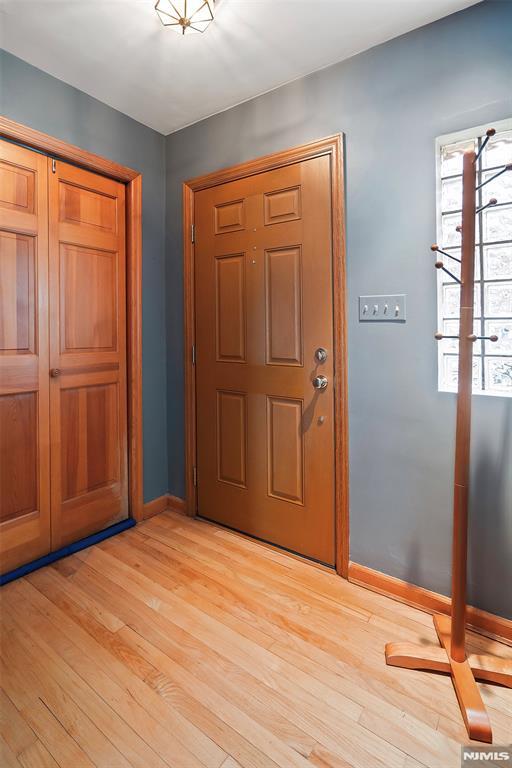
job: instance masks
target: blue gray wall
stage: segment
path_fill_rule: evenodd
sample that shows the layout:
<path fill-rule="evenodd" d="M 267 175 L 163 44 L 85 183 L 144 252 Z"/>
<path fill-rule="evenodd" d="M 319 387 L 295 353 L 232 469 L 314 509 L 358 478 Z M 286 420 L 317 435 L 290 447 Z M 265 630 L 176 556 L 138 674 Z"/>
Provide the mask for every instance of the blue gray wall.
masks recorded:
<path fill-rule="evenodd" d="M 133 168 L 143 173 L 143 405 L 144 437 L 144 496 L 147 501 L 168 491 L 168 474 L 166 416 L 167 403 L 166 382 L 165 264 L 164 241 L 165 215 L 164 136 L 45 73 L 0 49 L 0 114 Z"/>
<path fill-rule="evenodd" d="M 455 396 L 437 391 L 437 349 L 432 335 L 436 328 L 436 278 L 428 245 L 435 241 L 435 136 L 512 116 L 512 3 L 499 1 L 480 4 L 168 136 L 166 142 L 167 206 L 168 437 L 170 491 L 178 496 L 184 493 L 183 427 L 181 183 L 184 179 L 341 131 L 346 135 L 346 173 L 349 365 L 351 558 L 355 561 L 437 591 L 450 594 L 451 517 L 455 410 Z M 469 601 L 482 608 L 512 618 L 512 399 L 474 397 Z M 405 292 L 408 297 L 408 322 L 404 325 L 358 324 L 357 311 L 358 294 Z"/>

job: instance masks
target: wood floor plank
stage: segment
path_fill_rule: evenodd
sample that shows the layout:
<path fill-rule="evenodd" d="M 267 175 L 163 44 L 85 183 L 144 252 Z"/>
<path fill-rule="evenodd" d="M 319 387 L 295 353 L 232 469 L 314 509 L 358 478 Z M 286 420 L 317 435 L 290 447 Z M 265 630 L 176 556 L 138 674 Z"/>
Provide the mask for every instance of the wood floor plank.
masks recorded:
<path fill-rule="evenodd" d="M 221 768 L 240 768 L 240 763 L 239 763 L 230 756 L 228 756 L 221 766 Z"/>
<path fill-rule="evenodd" d="M 279 563 L 270 580 L 290 580 L 293 571 L 297 570 L 300 575 L 299 582 L 305 590 L 310 589 L 312 579 L 316 589 L 322 589 L 325 593 L 320 599 L 325 600 L 327 595 L 334 597 L 333 590 L 343 597 L 342 603 L 354 601 L 359 604 L 362 599 L 372 605 L 376 603 L 378 607 L 377 614 L 372 614 L 364 630 L 371 632 L 375 618 L 385 619 L 390 632 L 394 631 L 400 639 L 418 640 L 418 622 L 425 625 L 425 635 L 421 637 L 421 642 L 437 642 L 431 619 L 429 615 L 342 580 L 331 580 L 330 574 L 320 569 L 308 569 L 308 565 L 302 561 L 289 558 L 287 566 Z M 157 518 L 153 518 L 143 530 L 149 532 L 149 538 L 155 538 L 155 547 L 174 548 L 183 548 L 182 538 L 187 537 L 203 546 L 188 550 L 187 554 L 191 556 L 204 557 L 208 550 L 214 550 L 219 556 L 214 560 L 206 554 L 206 558 L 216 569 L 230 568 L 232 559 L 240 563 L 240 551 L 247 547 L 253 550 L 260 548 L 268 557 L 269 551 L 274 557 L 286 558 L 285 554 L 264 548 L 258 543 L 224 529 L 213 527 L 214 537 L 208 534 L 208 528 L 213 528 L 209 523 L 191 527 L 189 522 L 181 520 L 173 513 L 167 513 Z M 468 649 L 478 648 L 483 652 L 493 653 L 498 648 L 498 654 L 510 659 L 511 652 L 509 647 L 483 637 L 468 633 Z M 219 544 L 212 540 L 216 536 L 230 538 L 229 560 L 225 559 L 225 553 L 219 552 Z M 509 698 L 505 690 L 493 687 L 497 698 L 503 695 L 508 706 Z M 382 635 L 382 642 L 387 642 L 390 636 L 387 629 Z M 164 534 L 170 525 L 173 536 Z M 318 580 L 327 577 L 328 581 L 317 584 Z M 359 636 L 360 644 L 364 646 L 364 636 Z M 373 632 L 371 637 L 375 639 L 377 633 Z M 264 574 L 263 579 L 268 580 L 268 576 Z M 490 701 L 486 701 L 487 706 L 492 705 Z M 236 573 L 240 575 L 238 565 Z M 303 576 L 305 570 L 308 576 Z"/>
<path fill-rule="evenodd" d="M 68 578 L 60 578 L 58 582 L 62 594 L 68 596 L 79 607 L 110 632 L 114 633 L 123 627 L 124 623 L 116 616 L 99 605 L 85 592 L 79 588 Z M 60 576 L 64 575 L 59 561 L 52 566 L 46 573 L 55 575 L 56 572 Z M 37 579 L 37 575 L 33 578 Z"/>
<path fill-rule="evenodd" d="M 264 754 L 260 752 L 248 741 L 219 718 L 213 709 L 205 707 L 199 700 L 187 696 L 181 687 L 175 683 L 168 686 L 158 686 L 157 693 L 199 727 L 228 753 L 234 756 L 247 768 L 258 768 L 269 763 Z M 97 599 L 108 605 L 114 601 L 118 609 L 131 625 L 143 632 L 153 630 L 152 616 L 145 605 L 139 605 L 120 587 L 84 565 L 77 577 Z M 132 671 L 140 677 L 144 663 L 148 668 L 146 679 L 156 669 L 130 648 L 123 652 L 125 663 L 133 664 Z M 186 667 L 195 669 L 197 662 L 194 639 L 190 638 L 189 642 L 184 643 L 187 653 Z"/>
<path fill-rule="evenodd" d="M 30 637 L 27 633 L 19 634 L 16 640 L 22 647 L 27 647 L 44 660 L 44 668 L 81 707 L 100 729 L 128 759 L 130 764 L 139 768 L 165 768 L 166 764 L 157 755 L 130 727 L 105 701 L 76 674 L 56 652 L 54 648 L 44 642 L 42 635 L 44 629 L 38 621 L 36 610 L 32 614 L 32 627 L 38 630 L 36 643 L 34 632 Z M 16 664 L 9 664 L 2 678 L 3 685 L 8 687 L 8 691 L 15 700 L 19 701 L 20 706 L 28 707 L 42 692 L 34 672 L 40 667 L 35 664 L 35 670 L 30 670 L 26 653 L 27 668 L 22 675 L 12 678 L 16 673 Z M 14 616 L 18 606 L 13 606 L 10 611 Z M 9 652 L 5 660 L 11 661 Z M 26 690 L 22 691 L 24 685 Z"/>
<path fill-rule="evenodd" d="M 69 733 L 65 729 L 61 723 L 42 700 L 38 699 L 34 704 L 22 710 L 22 715 L 37 735 L 39 739 L 58 764 L 63 768 L 67 766 L 76 766 L 76 768 L 93 768 L 94 764 Z"/>
<path fill-rule="evenodd" d="M 135 644 L 122 643 L 126 636 L 125 632 L 117 632 L 116 650 L 125 660 L 130 659 L 132 669 L 137 675 L 141 675 L 146 681 L 150 681 L 160 695 L 164 695 L 163 690 L 166 684 L 171 693 L 171 699 L 173 706 L 177 704 L 178 697 L 184 693 L 178 681 L 166 681 L 160 673 L 161 666 L 156 666 L 148 661 L 144 670 L 144 661 L 138 653 Z M 267 706 L 265 710 L 261 706 L 262 719 L 266 719 L 274 727 L 281 725 L 281 734 L 285 742 L 289 739 L 300 754 L 307 755 L 312 747 L 312 742 L 302 733 L 290 723 L 284 721 L 280 723 L 279 714 Z M 201 689 L 200 680 L 189 676 L 191 680 L 190 690 L 199 698 L 203 698 L 200 693 Z M 183 661 L 185 668 L 189 666 L 190 657 L 186 656 Z M 145 618 L 147 623 L 151 622 L 152 617 L 149 611 Z M 242 695 L 239 700 L 243 701 L 245 697 Z M 204 679 L 204 675 L 200 675 L 200 679 Z M 221 677 L 218 682 L 222 684 Z M 108 648 L 108 639 L 106 644 Z"/>
<path fill-rule="evenodd" d="M 354 719 L 360 714 L 360 708 L 337 696 L 323 684 L 265 652 L 265 648 L 251 642 L 231 628 L 211 619 L 206 605 L 200 611 L 189 602 L 176 597 L 175 593 L 158 590 L 159 604 L 156 609 L 162 616 L 207 645 L 221 648 L 221 653 L 232 660 L 236 660 L 239 666 L 256 675 L 265 683 L 270 679 L 275 684 L 282 683 L 283 688 L 297 701 L 301 701 L 316 708 L 321 707 L 324 702 L 331 707 L 339 706 L 345 713 L 352 711 Z M 123 558 L 115 563 L 111 560 L 107 563 L 101 554 L 96 552 L 94 557 L 101 561 L 101 568 L 104 573 L 108 567 L 109 576 L 120 586 L 124 585 L 133 597 L 149 604 L 155 587 L 149 576 L 139 570 L 136 579 L 127 584 L 125 579 Z M 330 710 L 326 709 L 326 715 L 330 715 Z M 94 565 L 94 560 L 87 561 Z M 255 666 L 256 661 L 262 662 Z"/>
<path fill-rule="evenodd" d="M 19 619 L 17 641 L 14 645 L 15 660 L 11 656 L 11 662 L 21 668 L 28 664 L 34 672 L 40 686 L 39 699 L 75 742 L 94 764 L 106 760 L 111 768 L 130 768 L 130 763 L 113 745 L 105 735 L 77 704 L 71 696 L 59 686 L 45 666 L 39 665 L 40 651 L 34 644 L 29 643 L 23 635 L 23 619 Z M 12 627 L 12 614 L 3 620 Z"/>
<path fill-rule="evenodd" d="M 351 706 L 351 701 L 341 699 L 339 695 L 318 681 L 302 673 L 255 643 L 176 596 L 172 591 L 166 591 L 154 581 L 139 570 L 135 573 L 124 563 L 122 555 L 117 559 L 98 549 L 88 555 L 86 562 L 92 567 L 98 569 L 111 580 L 127 590 L 133 598 L 152 607 L 165 618 L 193 636 L 209 645 L 213 644 L 225 656 L 236 661 L 238 665 L 259 676 L 265 682 L 269 681 L 287 691 L 297 700 L 318 708 L 323 706 L 327 717 L 332 716 L 331 708 L 337 705 L 346 712 Z M 157 595 L 159 604 L 153 602 Z M 126 578 L 131 572 L 131 580 Z M 351 707 L 356 710 L 355 704 Z"/>
<path fill-rule="evenodd" d="M 19 768 L 20 763 L 18 762 L 17 757 L 10 747 L 5 741 L 0 734 L 0 765 L 6 768 Z"/>
<path fill-rule="evenodd" d="M 409 678 L 404 678 L 404 685 L 400 685 L 400 677 L 391 669 L 382 664 L 382 649 L 387 635 L 382 634 L 382 645 L 375 642 L 378 632 L 374 632 L 371 646 L 361 641 L 356 625 L 350 629 L 354 641 L 339 640 L 334 624 L 328 633 L 321 634 L 314 623 L 307 623 L 307 617 L 293 612 L 293 608 L 274 605 L 264 586 L 251 580 L 250 584 L 243 584 L 243 578 L 238 580 L 238 586 L 233 586 L 237 580 L 224 574 L 222 565 L 196 560 L 191 556 L 178 555 L 178 562 L 188 562 L 187 576 L 191 584 L 195 584 L 190 563 L 194 561 L 202 576 L 201 585 L 205 585 L 204 574 L 210 578 L 210 584 L 219 579 L 230 585 L 228 590 L 224 587 L 223 602 L 231 611 L 237 604 L 248 605 L 245 595 L 249 595 L 250 605 L 243 618 L 249 614 L 255 619 L 266 622 L 265 632 L 275 637 L 278 630 L 277 639 L 303 655 L 308 655 L 315 660 L 335 657 L 337 666 L 336 673 L 349 676 L 360 688 L 364 682 L 378 688 L 379 696 L 391 703 L 400 706 L 402 701 L 415 697 L 418 712 L 424 711 L 424 702 L 435 710 L 426 716 L 437 720 L 440 713 L 446 716 L 446 705 L 441 703 L 438 689 L 445 684 L 442 680 L 432 681 L 422 677 L 411 692 Z M 175 573 L 177 566 L 173 560 L 177 552 L 172 548 L 175 540 L 172 536 L 167 547 L 159 541 L 153 542 L 153 548 L 158 550 L 159 556 L 173 551 L 167 568 Z M 459 721 L 458 706 L 454 701 L 451 715 Z M 435 641 L 434 630 L 431 626 L 431 641 Z"/>
<path fill-rule="evenodd" d="M 179 551 L 187 557 L 205 562 L 229 583 L 240 582 L 247 589 L 257 594 L 270 605 L 274 605 L 277 611 L 290 615 L 290 620 L 296 619 L 295 631 L 308 638 L 314 632 L 316 644 L 323 640 L 327 643 L 332 642 L 333 635 L 343 646 L 345 654 L 353 653 L 351 663 L 356 663 L 357 659 L 376 653 L 376 647 L 373 641 L 376 631 L 369 630 L 367 620 L 362 621 L 358 618 L 338 611 L 334 602 L 287 583 L 282 583 L 282 577 L 278 578 L 263 572 L 258 573 L 249 565 L 236 561 L 232 557 L 221 554 L 210 547 L 188 541 L 174 531 L 172 537 L 167 537 L 166 546 Z M 167 534 L 159 534 L 159 539 L 165 541 Z M 382 632 L 382 643 L 386 642 L 386 635 Z M 352 640 L 357 632 L 357 644 Z M 411 639 L 416 635 L 412 634 L 407 638 Z"/>
<path fill-rule="evenodd" d="M 51 755 L 41 741 L 37 740 L 36 742 L 25 749 L 18 757 L 18 763 L 25 768 L 58 768 L 58 764 Z"/>
<path fill-rule="evenodd" d="M 430 630 L 432 626 L 432 618 L 430 614 L 410 607 L 380 594 L 359 587 L 345 580 L 332 580 L 330 570 L 324 567 L 312 568 L 310 563 L 301 558 L 290 558 L 288 554 L 273 547 L 268 547 L 254 540 L 201 519 L 193 528 L 179 513 L 168 511 L 154 519 L 155 526 L 171 526 L 180 531 L 183 535 L 199 542 L 208 542 L 209 546 L 218 546 L 219 539 L 228 544 L 229 550 L 225 545 L 221 548 L 224 552 L 235 553 L 257 553 L 259 562 L 269 559 L 278 565 L 277 573 L 285 574 L 285 578 L 295 581 L 316 592 L 323 598 L 330 596 L 338 602 L 343 598 L 344 610 L 349 608 L 364 613 L 370 622 L 378 624 L 381 620 L 391 622 L 392 627 L 399 624 L 403 627 L 409 626 L 413 631 L 418 632 L 417 624 L 421 624 Z M 468 632 L 468 648 L 475 653 L 482 652 L 510 658 L 510 646 L 472 632 Z"/>
<path fill-rule="evenodd" d="M 389 668 L 384 668 L 378 681 L 373 677 L 360 674 L 361 661 L 347 654 L 346 648 L 332 639 L 322 645 L 314 633 L 305 633 L 302 625 L 290 619 L 288 615 L 272 607 L 265 593 L 260 594 L 260 599 L 255 599 L 256 591 L 231 583 L 226 585 L 218 574 L 200 562 L 193 568 L 189 557 L 186 566 L 175 560 L 169 548 L 157 549 L 159 541 L 153 547 L 138 543 L 140 539 L 133 537 L 131 541 L 131 554 L 124 550 L 124 555 L 133 565 L 138 567 L 146 554 L 146 563 L 151 555 L 153 564 L 156 558 L 176 579 L 176 573 L 180 573 L 180 584 L 173 590 L 192 604 L 197 604 L 197 600 L 192 593 L 196 593 L 206 601 L 207 610 L 211 610 L 213 605 L 221 606 L 223 610 L 234 614 L 240 620 L 258 628 L 265 634 L 279 642 L 271 647 L 280 655 L 288 650 L 301 659 L 306 656 L 334 671 L 340 682 L 346 678 L 353 679 L 352 685 L 348 680 L 344 691 L 350 697 L 354 696 L 364 706 L 368 706 L 368 696 L 361 701 L 361 697 L 368 684 L 378 688 L 378 695 L 372 696 L 379 707 L 389 704 L 400 707 L 406 701 L 410 701 L 410 693 L 402 693 L 391 686 L 386 686 L 383 679 L 387 675 L 391 679 Z M 440 715 L 417 701 L 417 715 L 435 728 Z M 381 655 L 377 660 L 381 668 Z M 373 695 L 370 688 L 368 694 Z"/>
<path fill-rule="evenodd" d="M 285 553 L 263 547 L 259 543 L 230 531 L 201 521 L 191 528 L 189 521 L 180 520 L 174 513 L 167 512 L 144 525 L 143 530 L 152 536 L 155 529 L 165 533 L 170 524 L 179 529 L 180 534 L 192 540 L 205 545 L 222 555 L 227 556 L 238 563 L 254 560 L 254 570 L 302 587 L 323 600 L 332 599 L 340 607 L 340 611 L 360 615 L 369 620 L 374 613 L 394 616 L 397 621 L 420 623 L 430 627 L 430 617 L 419 611 L 411 611 L 409 607 L 373 592 L 359 589 L 344 579 L 332 579 L 333 573 L 326 569 L 312 568 L 306 560 L 290 558 Z"/>
<path fill-rule="evenodd" d="M 365 728 L 402 749 L 408 756 L 428 764 L 437 764 L 456 765 L 460 759 L 460 748 L 458 744 L 447 736 L 420 723 L 416 718 L 403 713 L 399 721 L 381 714 L 377 715 L 369 710 L 364 710 L 359 721 Z"/>
<path fill-rule="evenodd" d="M 366 693 L 360 686 L 342 684 L 343 678 L 333 675 L 331 671 L 322 668 L 303 658 L 301 654 L 295 653 L 292 657 L 300 669 L 310 672 L 317 678 L 339 690 L 343 690 L 349 697 L 358 700 L 367 709 L 383 718 L 390 728 L 398 729 L 401 733 L 401 740 L 404 745 L 409 744 L 409 749 L 414 753 L 422 751 L 417 745 L 418 738 L 417 734 L 422 732 L 423 723 L 418 721 L 417 717 L 404 717 L 402 711 L 374 695 Z M 429 711 L 427 715 L 423 713 L 429 727 L 428 731 L 432 734 L 426 747 L 436 747 L 438 756 L 454 750 L 454 744 L 450 743 L 448 739 L 440 733 L 435 732 L 440 718 L 437 713 Z M 186 595 L 187 602 L 201 607 L 207 612 L 210 608 L 212 603 L 210 599 L 198 604 L 190 590 L 183 591 L 183 586 L 176 590 L 179 595 Z M 146 561 L 148 568 L 154 569 L 154 562 L 145 557 L 140 557 L 141 552 L 137 552 L 139 556 L 134 562 L 138 567 Z M 126 553 L 127 548 L 123 547 L 123 562 L 132 562 Z M 225 601 L 226 605 L 231 605 L 233 601 Z M 271 650 L 278 649 L 277 643 Z M 283 657 L 287 658 L 286 648 Z"/>
<path fill-rule="evenodd" d="M 318 768 L 350 768 L 350 764 L 344 758 L 329 751 L 321 745 L 317 745 L 310 755 L 310 762 Z"/>
<path fill-rule="evenodd" d="M 421 677 L 421 681 L 420 685 L 427 686 L 431 686 L 432 684 L 425 676 Z M 453 716 L 458 718 L 458 712 L 455 701 L 453 704 Z M 439 680 L 439 685 L 448 684 L 448 681 Z M 381 661 L 381 657 L 379 653 L 378 659 L 378 663 L 380 668 L 382 666 Z M 385 674 L 389 675 L 392 674 L 388 668 Z M 432 683 L 435 690 L 436 683 L 436 682 Z M 404 720 L 404 724 L 408 722 L 407 720 Z M 442 707 L 443 711 L 446 707 Z M 407 681 L 406 684 L 409 688 Z M 385 671 L 387 669 L 384 667 Z"/>
<path fill-rule="evenodd" d="M 375 733 L 386 739 L 387 730 L 395 730 L 397 738 L 400 742 L 405 752 L 422 757 L 430 757 L 434 755 L 440 760 L 446 755 L 451 756 L 458 754 L 457 745 L 444 735 L 431 728 L 427 729 L 429 736 L 423 747 L 418 735 L 424 732 L 422 725 L 414 716 L 404 717 L 402 712 L 397 710 L 393 718 L 393 707 L 383 706 L 380 709 L 380 721 L 384 718 L 383 727 L 379 732 L 374 726 L 371 716 L 359 721 Z M 139 558 L 138 566 L 145 564 L 145 573 L 151 575 L 155 569 L 155 565 L 146 557 Z M 314 676 L 317 680 L 322 678 L 326 683 L 333 676 L 325 670 L 325 675 L 319 675 L 318 670 Z M 126 548 L 123 548 L 123 562 L 126 562 Z M 203 610 L 208 610 L 209 603 L 205 603 Z M 189 595 L 187 599 L 188 605 L 192 602 Z M 436 715 L 435 726 L 439 719 Z M 368 727 L 367 722 L 373 724 Z"/>
<path fill-rule="evenodd" d="M 434 642 L 431 616 L 345 581 L 331 572 L 217 526 L 166 512 L 132 529 L 3 587 L 0 665 L 0 765 L 12 768 L 292 768 L 459 768 L 461 743 L 468 743 L 449 678 L 385 665 L 383 649 L 385 641 Z M 512 732 L 512 691 L 487 684 L 479 686 L 491 717 L 496 741 L 507 743 Z M 510 648 L 471 634 L 468 641 L 472 652 L 512 656 Z"/>
<path fill-rule="evenodd" d="M 356 768 L 366 768 L 370 765 L 379 768 L 383 766 L 397 768 L 404 764 L 404 757 L 399 751 L 392 748 L 386 749 L 386 745 L 378 739 L 367 738 L 358 740 L 356 736 L 358 729 L 357 723 L 349 723 L 339 715 L 337 729 L 322 719 L 322 727 L 319 728 L 316 719 L 311 716 L 304 716 L 301 712 L 299 706 L 295 720 L 306 730 L 319 738 L 333 750 L 343 751 L 348 757 L 352 766 Z M 145 653 L 150 654 L 159 659 L 159 666 L 168 670 L 169 666 L 167 655 L 159 651 L 145 640 L 140 637 L 134 640 Z M 247 704 L 248 712 L 252 715 L 251 719 L 255 720 L 252 699 L 248 699 Z M 278 765 L 283 765 L 282 760 L 277 760 Z M 347 733 L 351 734 L 350 738 L 345 737 Z M 199 687 L 194 683 L 195 689 Z"/>
<path fill-rule="evenodd" d="M 213 768 L 217 768 L 226 756 L 213 742 L 178 713 L 166 707 L 158 696 L 137 678 L 133 676 L 115 654 L 107 651 L 95 638 L 78 623 L 69 618 L 68 612 L 78 619 L 81 614 L 73 614 L 73 604 L 61 592 L 49 570 L 32 575 L 31 583 L 35 588 L 30 592 L 25 589 L 25 597 L 35 608 L 39 607 L 50 619 L 43 624 L 49 641 L 63 650 L 67 661 L 93 688 L 94 684 L 104 699 L 120 712 L 127 722 L 134 723 L 148 735 L 146 739 L 169 765 L 186 768 L 208 764 Z M 82 613 L 87 622 L 89 630 L 103 636 L 106 632 L 92 617 Z M 80 657 L 75 651 L 78 647 L 81 651 Z M 70 652 L 70 642 L 74 647 Z"/>
<path fill-rule="evenodd" d="M 252 647 L 239 649 L 230 644 L 230 639 L 226 635 L 217 650 L 227 658 L 236 660 L 238 665 L 249 673 L 259 675 L 261 682 L 266 683 L 270 681 L 277 689 L 290 694 L 290 699 L 296 707 L 301 695 L 301 705 L 309 714 L 321 712 L 324 725 L 324 734 L 313 733 L 315 738 L 340 740 L 339 731 L 345 729 L 357 730 L 357 726 L 346 717 L 349 712 L 355 720 L 359 716 L 361 707 L 356 707 L 348 698 L 338 696 L 336 692 L 310 675 L 301 675 L 301 671 L 288 665 L 280 665 L 276 660 L 262 659 L 260 664 L 254 665 L 253 661 L 263 649 Z M 146 575 L 137 568 L 137 575 L 128 585 L 125 577 L 126 555 L 123 547 L 123 555 L 117 563 L 97 552 L 88 556 L 85 561 L 101 568 L 101 572 L 116 580 L 119 587 L 125 586 L 132 594 L 134 599 L 140 598 L 150 603 L 152 592 Z M 184 621 L 183 614 L 187 613 L 188 605 L 172 605 L 173 598 L 160 589 L 158 610 L 168 617 L 170 622 L 178 622 L 182 631 L 187 630 L 207 645 L 211 645 L 215 631 L 200 631 L 201 616 L 193 614 L 189 622 Z M 383 741 L 366 732 L 364 735 L 365 747 L 371 750 L 374 762 L 385 755 L 392 764 L 400 765 L 405 757 Z M 138 623 L 138 631 L 147 638 L 152 622 L 149 612 L 144 621 Z M 305 688 L 301 691 L 295 687 L 291 689 L 286 685 L 287 679 L 300 678 Z M 167 638 L 174 631 L 171 624 L 159 619 L 163 635 Z M 137 623 L 137 615 L 130 618 L 127 614 L 123 619 L 130 624 Z M 370 755 L 366 752 L 358 763 L 366 766 Z M 144 609 L 140 605 L 137 609 L 137 614 L 144 613 Z M 315 690 L 317 695 L 311 698 L 311 689 Z M 286 673 L 286 679 L 280 676 L 284 669 Z M 166 610 L 170 600 L 172 611 Z M 151 639 L 158 644 L 159 640 L 150 635 Z M 123 598 L 116 592 L 116 601 Z M 309 699 L 303 695 L 306 691 L 309 695 Z M 260 667 L 265 671 L 262 675 Z"/>
<path fill-rule="evenodd" d="M 245 712 L 232 705 L 228 699 L 219 696 L 215 691 L 204 684 L 199 677 L 194 677 L 183 668 L 162 655 L 158 657 L 158 661 L 153 660 L 157 651 L 148 642 L 144 644 L 145 657 L 159 670 L 172 668 L 172 676 L 168 677 L 178 688 L 193 698 L 198 697 L 234 730 L 245 735 L 248 740 L 257 748 L 266 752 L 268 759 L 273 760 L 278 757 L 278 765 L 302 765 L 302 758 L 299 752 L 286 748 L 286 741 L 282 742 L 255 720 L 247 716 Z M 127 628 L 118 634 L 128 642 L 132 639 L 133 647 L 141 648 L 144 642 L 141 635 L 148 635 L 152 640 L 158 635 L 154 626 L 160 626 L 162 640 L 166 640 L 173 631 L 173 625 L 158 615 L 151 616 L 151 607 L 145 610 L 143 604 L 135 610 L 143 615 L 143 621 L 138 621 L 135 615 L 128 620 L 135 625 L 140 634 L 132 638 L 132 630 Z M 127 585 L 123 575 L 117 571 L 115 565 L 106 561 L 104 557 L 88 557 L 87 562 L 97 563 L 98 558 L 103 564 L 103 573 L 108 572 L 109 576 L 118 574 L 120 583 L 114 599 L 122 606 L 123 600 L 127 618 L 137 598 L 127 592 L 124 598 L 121 592 L 123 584 L 128 590 L 134 585 Z M 167 681 L 162 679 L 162 674 L 158 674 L 147 678 L 162 691 Z M 158 607 L 162 608 L 165 602 L 165 596 L 160 590 Z M 143 582 L 145 577 L 137 573 L 137 580 Z M 298 729 L 293 729 L 303 745 Z M 151 604 L 151 593 L 147 592 L 147 599 Z M 190 620 L 187 625 L 190 629 Z"/>
<path fill-rule="evenodd" d="M 184 624 L 182 614 L 187 612 L 187 606 L 181 605 L 179 610 L 172 610 L 167 617 L 152 616 L 141 604 L 133 611 L 134 600 L 138 596 L 151 602 L 151 592 L 143 593 L 145 578 L 138 574 L 127 584 L 123 563 L 114 563 L 96 552 L 86 558 L 86 562 L 101 568 L 101 573 L 118 580 L 117 591 L 114 585 L 105 590 L 105 595 L 113 596 L 118 605 L 124 603 L 124 619 L 126 623 L 137 628 L 139 633 L 161 648 L 173 635 L 178 643 L 181 639 L 190 650 L 191 641 L 185 630 L 191 631 L 196 641 L 202 641 L 211 650 L 219 645 L 219 652 L 227 659 L 235 658 L 238 665 L 248 673 L 257 675 L 263 684 L 277 685 L 284 695 L 288 694 L 299 714 L 303 709 L 310 717 L 321 712 L 323 731 L 320 737 L 338 746 L 344 730 L 357 730 L 356 722 L 362 708 L 344 698 L 337 702 L 336 709 L 331 708 L 336 700 L 333 692 L 323 685 L 322 690 L 332 701 L 327 704 L 319 698 L 312 696 L 310 691 L 295 687 L 289 688 L 273 670 L 273 664 L 253 664 L 259 650 L 251 647 L 244 653 L 225 638 L 218 645 L 215 640 L 215 627 L 209 626 L 207 632 L 201 630 L 197 616 L 193 613 L 192 620 Z M 401 765 L 405 756 L 366 732 L 366 747 L 371 748 L 375 754 L 389 758 L 389 764 Z M 363 755 L 357 764 L 367 766 L 369 756 L 365 749 L 358 748 L 354 754 Z M 166 596 L 160 589 L 158 608 L 165 611 Z M 300 670 L 289 668 L 290 677 L 300 676 Z M 121 591 L 123 586 L 132 592 L 132 597 L 123 596 Z M 306 686 L 310 682 L 318 682 L 307 676 L 303 681 Z M 305 721 L 303 728 L 315 727 L 310 721 Z M 101 590 L 98 571 L 96 588 Z M 378 757 L 374 757 L 375 766 L 379 765 Z M 182 626 L 173 626 L 173 621 L 177 621 Z M 347 718 L 347 712 L 352 712 L 352 718 Z M 154 630 L 159 626 L 160 632 Z"/>
<path fill-rule="evenodd" d="M 35 734 L 20 715 L 17 709 L 7 695 L 4 690 L 0 689 L 0 734 L 14 755 L 18 755 L 36 742 L 37 738 Z"/>

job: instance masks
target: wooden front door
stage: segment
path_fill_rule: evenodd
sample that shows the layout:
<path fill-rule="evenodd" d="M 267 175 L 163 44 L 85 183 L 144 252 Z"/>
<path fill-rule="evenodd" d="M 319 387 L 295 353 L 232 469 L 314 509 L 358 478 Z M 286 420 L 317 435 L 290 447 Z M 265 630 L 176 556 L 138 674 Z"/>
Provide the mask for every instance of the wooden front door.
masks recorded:
<path fill-rule="evenodd" d="M 49 422 L 48 339 L 47 311 L 48 296 L 47 158 L 1 140 L 0 147 L 0 549 L 1 571 L 8 571 L 24 561 L 29 561 L 50 550 Z"/>
<path fill-rule="evenodd" d="M 49 161 L 50 364 L 51 467 L 52 550 L 128 517 L 127 474 L 126 314 L 125 239 L 125 188 L 122 184 L 61 162 Z"/>
<path fill-rule="evenodd" d="M 198 514 L 328 564 L 335 563 L 333 328 L 332 229 L 330 162 L 325 155 L 196 192 L 195 199 L 195 269 Z M 327 380 L 326 389 L 315 389 L 319 375 Z M 317 359 L 322 349 L 328 354 L 324 361 Z"/>

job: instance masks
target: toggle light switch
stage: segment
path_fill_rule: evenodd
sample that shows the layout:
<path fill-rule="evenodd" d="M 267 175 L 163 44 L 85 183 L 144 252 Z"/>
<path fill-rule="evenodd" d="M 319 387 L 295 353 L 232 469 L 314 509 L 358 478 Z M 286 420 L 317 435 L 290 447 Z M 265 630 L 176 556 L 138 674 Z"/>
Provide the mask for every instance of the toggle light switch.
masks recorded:
<path fill-rule="evenodd" d="M 369 322 L 380 322 L 384 321 L 391 322 L 406 322 L 406 294 L 397 294 L 395 295 L 381 295 L 359 296 L 359 317 L 360 321 Z"/>

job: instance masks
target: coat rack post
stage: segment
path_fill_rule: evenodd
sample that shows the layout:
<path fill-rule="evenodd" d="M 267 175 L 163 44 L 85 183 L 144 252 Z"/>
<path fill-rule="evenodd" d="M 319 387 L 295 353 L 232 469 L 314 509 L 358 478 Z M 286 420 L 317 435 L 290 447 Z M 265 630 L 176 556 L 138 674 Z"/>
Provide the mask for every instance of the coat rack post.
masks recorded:
<path fill-rule="evenodd" d="M 471 339 L 474 323 L 474 276 L 476 185 L 476 152 L 468 151 L 463 156 L 463 207 L 462 211 L 461 290 L 459 344 L 458 388 L 454 492 L 454 509 L 452 559 L 452 601 L 451 656 L 454 661 L 463 662 L 465 658 L 466 586 L 470 451 L 472 383 L 473 375 L 473 347 L 474 343 Z"/>
<path fill-rule="evenodd" d="M 434 335 L 438 341 L 447 338 L 459 340 L 458 392 L 457 407 L 453 518 L 452 572 L 452 596 L 451 619 L 444 615 L 434 615 L 433 620 L 441 647 L 401 642 L 387 643 L 385 651 L 387 664 L 404 668 L 440 672 L 450 674 L 469 738 L 485 742 L 492 742 L 492 729 L 476 680 L 498 683 L 512 688 L 512 661 L 488 655 L 466 654 L 466 594 L 470 460 L 471 408 L 473 369 L 473 343 L 485 339 L 495 343 L 498 339 L 497 334 L 487 337 L 477 336 L 474 331 L 475 220 L 478 212 L 498 202 L 493 198 L 480 208 L 476 208 L 476 193 L 487 181 L 481 182 L 477 187 L 477 161 L 489 140 L 496 132 L 489 128 L 477 154 L 472 150 L 465 153 L 463 159 L 463 183 L 462 226 L 456 229 L 462 233 L 460 279 L 448 269 L 440 259 L 434 264 L 461 285 L 460 302 L 460 324 L 458 336 L 446 336 L 440 331 Z M 456 262 L 456 257 L 433 244 L 431 250 Z M 512 168 L 510 164 L 492 178 Z"/>

